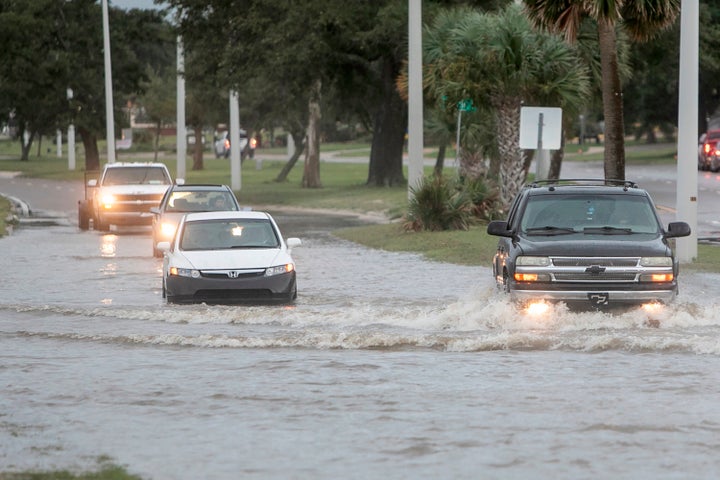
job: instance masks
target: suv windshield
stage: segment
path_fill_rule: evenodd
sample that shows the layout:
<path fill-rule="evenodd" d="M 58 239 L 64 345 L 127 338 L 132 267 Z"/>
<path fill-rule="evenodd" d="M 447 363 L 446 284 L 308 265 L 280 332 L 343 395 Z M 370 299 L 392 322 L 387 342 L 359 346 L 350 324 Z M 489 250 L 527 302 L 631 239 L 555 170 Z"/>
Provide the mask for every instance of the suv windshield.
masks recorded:
<path fill-rule="evenodd" d="M 163 169 L 155 167 L 130 167 L 126 168 L 112 168 L 107 170 L 102 184 L 108 186 L 115 185 L 146 184 L 171 184 L 170 180 L 166 175 Z"/>
<path fill-rule="evenodd" d="M 610 194 L 605 195 L 569 194 L 555 194 L 535 195 L 529 198 L 520 225 L 522 232 L 531 235 L 552 235 L 574 233 L 616 235 L 644 233 L 653 235 L 659 231 L 659 226 L 648 197 Z"/>

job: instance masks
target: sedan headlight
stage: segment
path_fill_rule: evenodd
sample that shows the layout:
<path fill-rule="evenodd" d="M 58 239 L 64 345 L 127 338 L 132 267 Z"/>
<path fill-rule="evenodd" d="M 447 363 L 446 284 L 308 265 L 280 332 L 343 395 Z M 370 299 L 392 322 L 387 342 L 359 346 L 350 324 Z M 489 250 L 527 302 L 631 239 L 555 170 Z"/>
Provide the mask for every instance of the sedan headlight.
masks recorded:
<path fill-rule="evenodd" d="M 267 268 L 265 272 L 265 276 L 272 276 L 291 272 L 294 270 L 294 266 L 292 263 L 288 263 L 288 264 L 277 266 Z"/>
<path fill-rule="evenodd" d="M 640 260 L 640 265 L 646 267 L 669 267 L 673 266 L 673 262 L 671 257 L 642 257 Z"/>
<path fill-rule="evenodd" d="M 516 260 L 516 266 L 532 266 L 543 267 L 550 266 L 550 257 L 530 256 L 518 256 Z"/>
<path fill-rule="evenodd" d="M 192 269 L 174 267 L 170 267 L 169 272 L 169 276 L 177 276 L 195 278 L 200 278 L 200 273 L 198 270 Z"/>

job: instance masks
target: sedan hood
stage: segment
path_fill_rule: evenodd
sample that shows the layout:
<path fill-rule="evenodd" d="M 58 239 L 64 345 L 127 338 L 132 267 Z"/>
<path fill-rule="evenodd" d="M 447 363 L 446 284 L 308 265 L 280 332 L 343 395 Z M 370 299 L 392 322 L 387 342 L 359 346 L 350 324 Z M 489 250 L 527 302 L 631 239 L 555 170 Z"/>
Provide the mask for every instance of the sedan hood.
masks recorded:
<path fill-rule="evenodd" d="M 263 268 L 279 265 L 286 263 L 292 263 L 292 260 L 288 254 L 277 248 L 269 249 L 244 249 L 222 250 L 198 251 L 184 251 L 183 255 L 194 269 L 201 270 L 226 269 L 242 269 Z"/>

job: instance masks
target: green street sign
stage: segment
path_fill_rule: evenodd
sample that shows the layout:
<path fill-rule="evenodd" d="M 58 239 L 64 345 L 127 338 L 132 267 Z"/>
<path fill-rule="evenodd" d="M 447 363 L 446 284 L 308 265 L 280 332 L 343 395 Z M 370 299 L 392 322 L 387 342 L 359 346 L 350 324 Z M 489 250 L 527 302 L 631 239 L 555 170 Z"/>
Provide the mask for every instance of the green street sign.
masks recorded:
<path fill-rule="evenodd" d="M 459 111 L 469 112 L 471 111 L 475 111 L 476 109 L 477 108 L 473 106 L 473 100 L 470 98 L 466 99 L 464 99 L 459 102 L 458 102 L 457 106 Z"/>

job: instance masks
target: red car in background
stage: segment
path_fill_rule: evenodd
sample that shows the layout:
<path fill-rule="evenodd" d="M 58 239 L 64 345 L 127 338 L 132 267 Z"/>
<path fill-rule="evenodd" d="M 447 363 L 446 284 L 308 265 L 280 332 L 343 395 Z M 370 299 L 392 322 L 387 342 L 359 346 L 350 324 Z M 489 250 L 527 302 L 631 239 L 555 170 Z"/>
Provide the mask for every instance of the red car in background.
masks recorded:
<path fill-rule="evenodd" d="M 698 148 L 698 170 L 708 170 L 714 172 L 720 171 L 720 147 L 717 142 L 720 142 L 720 129 L 707 130 L 708 131 L 700 136 Z"/>

